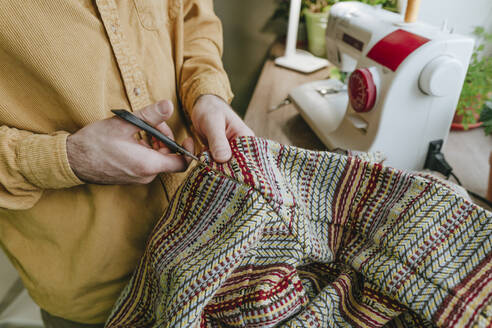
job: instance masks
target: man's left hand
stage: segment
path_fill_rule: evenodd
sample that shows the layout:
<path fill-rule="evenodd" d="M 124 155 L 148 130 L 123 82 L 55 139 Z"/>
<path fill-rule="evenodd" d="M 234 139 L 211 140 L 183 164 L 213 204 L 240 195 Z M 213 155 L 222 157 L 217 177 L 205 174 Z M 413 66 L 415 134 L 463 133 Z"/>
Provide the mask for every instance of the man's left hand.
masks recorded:
<path fill-rule="evenodd" d="M 196 102 L 193 109 L 191 117 L 192 122 L 197 132 L 206 139 L 212 155 L 215 161 L 222 163 L 226 162 L 230 159 L 232 154 L 228 141 L 238 136 L 253 136 L 254 133 L 240 118 L 227 103 L 217 96 L 211 95 L 202 95 Z"/>

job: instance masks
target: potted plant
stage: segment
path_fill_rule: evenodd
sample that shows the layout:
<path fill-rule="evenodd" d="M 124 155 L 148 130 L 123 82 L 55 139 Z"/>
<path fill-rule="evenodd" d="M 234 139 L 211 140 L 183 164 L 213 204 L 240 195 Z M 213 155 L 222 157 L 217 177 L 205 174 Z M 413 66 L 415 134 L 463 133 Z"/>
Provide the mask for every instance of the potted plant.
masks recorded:
<path fill-rule="evenodd" d="M 479 119 L 481 111 L 487 101 L 492 95 L 492 56 L 483 54 L 486 43 L 492 41 L 492 33 L 486 33 L 483 27 L 476 27 L 474 33 L 477 37 L 477 44 L 472 55 L 461 93 L 452 125 L 452 129 L 457 130 L 466 130 L 470 128 L 474 128 L 482 125 Z"/>
<path fill-rule="evenodd" d="M 318 56 L 323 57 L 325 54 L 325 32 L 327 24 L 330 6 L 340 1 L 350 1 L 348 0 L 302 0 L 302 5 L 298 36 L 300 40 L 304 40 L 307 32 L 308 47 L 309 51 Z M 280 36 L 285 36 L 290 2 L 289 0 L 276 0 L 277 4 L 277 8 L 273 14 L 262 29 L 266 32 L 272 32 Z M 379 5 L 388 10 L 398 12 L 398 0 L 360 0 L 358 1 L 372 5 Z"/>
<path fill-rule="evenodd" d="M 308 50 L 316 56 L 323 57 L 326 55 L 326 48 L 325 33 L 328 21 L 329 11 L 332 5 L 340 1 L 348 1 L 346 0 L 303 0 L 303 15 L 305 19 L 308 43 Z M 398 0 L 358 0 L 361 2 L 372 5 L 379 5 L 388 10 L 396 12 L 398 11 Z"/>
<path fill-rule="evenodd" d="M 304 8 L 302 12 L 305 19 L 308 44 L 308 50 L 316 56 L 323 57 L 326 55 L 326 48 L 325 33 L 328 20 L 329 10 L 334 1 L 335 0 L 303 0 L 303 6 Z"/>
<path fill-rule="evenodd" d="M 483 125 L 485 134 L 487 135 L 491 135 L 492 133 L 492 101 L 486 101 L 481 111 L 479 120 Z"/>

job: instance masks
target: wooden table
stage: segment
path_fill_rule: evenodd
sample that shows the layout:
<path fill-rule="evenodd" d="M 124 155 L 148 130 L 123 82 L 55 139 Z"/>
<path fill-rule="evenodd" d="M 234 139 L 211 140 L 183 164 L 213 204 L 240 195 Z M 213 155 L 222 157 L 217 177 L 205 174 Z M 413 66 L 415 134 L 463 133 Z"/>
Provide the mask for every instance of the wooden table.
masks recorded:
<path fill-rule="evenodd" d="M 327 149 L 298 113 L 293 104 L 287 105 L 273 112 L 268 112 L 269 108 L 278 104 L 285 98 L 291 89 L 306 82 L 329 78 L 329 70 L 325 69 L 308 75 L 299 73 L 276 66 L 270 58 L 265 63 L 251 100 L 245 115 L 245 121 L 255 132 L 258 136 L 270 139 L 282 143 L 315 150 L 322 150 Z M 485 196 L 488 184 L 489 166 L 489 157 L 492 150 L 492 137 L 484 135 L 483 128 L 467 131 L 452 131 L 444 148 L 444 153 L 454 172 L 460 179 L 464 187 L 481 195 Z"/>

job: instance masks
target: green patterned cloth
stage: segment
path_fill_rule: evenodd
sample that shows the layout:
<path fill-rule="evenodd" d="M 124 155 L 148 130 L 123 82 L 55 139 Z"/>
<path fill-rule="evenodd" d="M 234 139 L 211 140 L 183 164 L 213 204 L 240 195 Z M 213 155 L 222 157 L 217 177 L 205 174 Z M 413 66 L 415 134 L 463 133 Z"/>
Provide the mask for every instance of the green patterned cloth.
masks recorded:
<path fill-rule="evenodd" d="M 252 137 L 243 137 L 232 142 L 233 159 L 225 165 L 212 164 L 217 169 L 237 179 L 240 183 L 217 175 L 205 168 L 196 168 L 178 190 L 165 214 L 157 224 L 149 240 L 145 254 L 107 322 L 107 327 L 420 327 L 491 327 L 492 272 L 491 249 L 492 215 L 441 184 L 412 174 L 355 158 L 324 152 L 307 151 Z M 211 159 L 205 154 L 201 157 L 209 163 Z"/>

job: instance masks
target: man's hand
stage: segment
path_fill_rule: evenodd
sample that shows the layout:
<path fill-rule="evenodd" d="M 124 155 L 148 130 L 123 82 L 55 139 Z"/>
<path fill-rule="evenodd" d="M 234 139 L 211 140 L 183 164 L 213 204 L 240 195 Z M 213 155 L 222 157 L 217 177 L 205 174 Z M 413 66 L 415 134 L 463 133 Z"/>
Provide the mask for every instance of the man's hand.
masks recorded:
<path fill-rule="evenodd" d="M 196 102 L 193 109 L 191 119 L 194 126 L 198 133 L 207 140 L 212 155 L 215 161 L 222 163 L 228 161 L 231 157 L 231 150 L 228 141 L 238 136 L 254 136 L 253 132 L 239 117 L 228 104 L 218 97 L 213 95 L 202 95 Z"/>
<path fill-rule="evenodd" d="M 102 184 L 119 184 L 140 183 L 145 184 L 151 182 L 158 173 L 184 171 L 187 166 L 187 160 L 182 156 L 170 153 L 169 149 L 160 142 L 153 142 L 152 147 L 143 140 L 138 140 L 134 137 L 140 130 L 131 124 L 115 117 L 93 123 L 81 129 L 67 138 L 67 153 L 70 166 L 79 178 L 87 182 Z M 173 109 L 172 103 L 168 101 L 162 101 L 133 113 L 138 117 L 146 121 L 168 137 L 173 138 L 172 132 L 165 122 L 172 115 Z M 193 141 L 189 138 L 184 141 L 183 145 L 188 151 L 193 152 Z"/>

